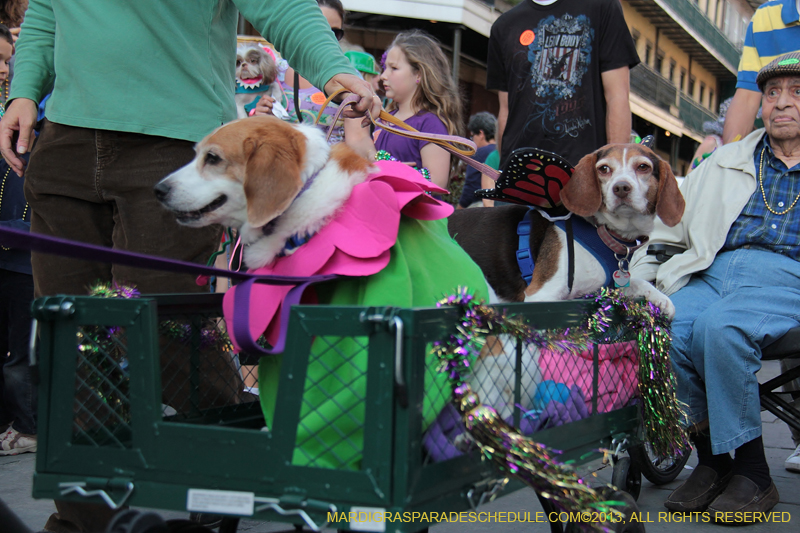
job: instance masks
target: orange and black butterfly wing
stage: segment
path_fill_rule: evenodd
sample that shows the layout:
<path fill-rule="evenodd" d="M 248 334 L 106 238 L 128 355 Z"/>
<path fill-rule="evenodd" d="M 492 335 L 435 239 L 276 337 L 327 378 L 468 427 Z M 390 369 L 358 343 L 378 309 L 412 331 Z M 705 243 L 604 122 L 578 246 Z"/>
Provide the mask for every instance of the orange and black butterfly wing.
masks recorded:
<path fill-rule="evenodd" d="M 551 212 L 564 210 L 560 197 L 561 191 L 571 177 L 574 167 L 561 157 L 550 152 L 533 148 L 520 148 L 513 152 L 504 166 L 494 189 L 482 189 L 475 192 L 478 197 L 512 203 L 533 206 Z"/>

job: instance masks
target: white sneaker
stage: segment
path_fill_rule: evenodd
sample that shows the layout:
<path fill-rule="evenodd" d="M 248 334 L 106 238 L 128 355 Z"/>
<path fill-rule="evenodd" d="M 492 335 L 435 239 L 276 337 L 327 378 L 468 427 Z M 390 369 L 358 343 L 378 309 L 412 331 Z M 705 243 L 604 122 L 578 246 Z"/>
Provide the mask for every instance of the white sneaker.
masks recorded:
<path fill-rule="evenodd" d="M 11 428 L 2 436 L 4 437 L 0 441 L 0 456 L 15 455 L 30 452 L 36 452 L 37 448 L 37 439 L 36 435 L 31 435 L 23 434 Z"/>
<path fill-rule="evenodd" d="M 1 431 L 0 432 L 0 443 L 7 439 L 13 432 L 12 427 L 10 423 L 6 428 Z"/>
<path fill-rule="evenodd" d="M 800 445 L 798 445 L 793 453 L 786 459 L 785 464 L 785 469 L 789 471 L 800 473 Z"/>

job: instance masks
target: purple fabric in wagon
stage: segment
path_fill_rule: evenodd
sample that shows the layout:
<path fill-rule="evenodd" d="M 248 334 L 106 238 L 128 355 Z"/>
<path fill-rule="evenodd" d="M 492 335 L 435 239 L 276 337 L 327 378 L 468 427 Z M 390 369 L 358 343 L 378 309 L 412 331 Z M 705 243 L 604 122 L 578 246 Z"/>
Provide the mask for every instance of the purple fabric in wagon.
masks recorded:
<path fill-rule="evenodd" d="M 525 435 L 529 436 L 538 431 L 572 422 L 588 417 L 589 413 L 584 396 L 579 387 L 573 385 L 565 402 L 554 400 L 549 401 L 538 416 L 523 416 L 518 429 Z M 443 461 L 464 454 L 454 444 L 455 439 L 466 431 L 460 416 L 453 404 L 448 403 L 443 409 L 426 432 L 423 438 L 423 447 L 435 462 Z M 513 420 L 510 418 L 505 421 L 512 425 Z"/>

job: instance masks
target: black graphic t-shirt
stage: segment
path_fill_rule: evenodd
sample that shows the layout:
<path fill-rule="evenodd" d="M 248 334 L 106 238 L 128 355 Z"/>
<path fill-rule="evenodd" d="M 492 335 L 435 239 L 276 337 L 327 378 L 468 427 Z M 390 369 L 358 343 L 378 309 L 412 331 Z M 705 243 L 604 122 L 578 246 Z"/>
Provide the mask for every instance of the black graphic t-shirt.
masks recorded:
<path fill-rule="evenodd" d="M 537 5 L 530 0 L 524 1 L 499 17 L 491 29 L 488 54 L 487 89 L 508 92 L 509 114 L 502 140 L 502 163 L 517 148 L 534 147 L 557 153 L 574 165 L 583 156 L 606 144 L 606 106 L 600 73 L 626 66 L 633 67 L 640 62 L 618 0 L 560 0 L 548 6 Z"/>

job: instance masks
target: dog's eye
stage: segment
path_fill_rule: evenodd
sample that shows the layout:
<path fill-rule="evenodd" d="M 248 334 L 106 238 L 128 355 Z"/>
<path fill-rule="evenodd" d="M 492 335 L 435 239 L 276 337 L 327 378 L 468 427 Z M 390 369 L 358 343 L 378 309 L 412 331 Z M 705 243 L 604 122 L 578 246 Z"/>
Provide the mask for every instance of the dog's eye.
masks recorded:
<path fill-rule="evenodd" d="M 252 58 L 250 61 L 251 63 L 256 64 L 258 63 L 258 58 Z"/>
<path fill-rule="evenodd" d="M 241 64 L 243 62 L 239 59 L 237 59 L 236 61 L 236 65 L 238 68 Z"/>
<path fill-rule="evenodd" d="M 204 159 L 204 164 L 208 165 L 212 165 L 212 166 L 217 164 L 220 163 L 221 159 L 219 156 L 211 152 L 207 152 Z"/>
<path fill-rule="evenodd" d="M 638 171 L 641 172 L 645 173 L 646 172 L 650 172 L 650 166 L 644 163 L 641 163 L 637 168 Z"/>
<path fill-rule="evenodd" d="M 610 167 L 607 165 L 602 165 L 597 168 L 598 172 L 603 175 L 610 173 L 611 171 Z"/>

